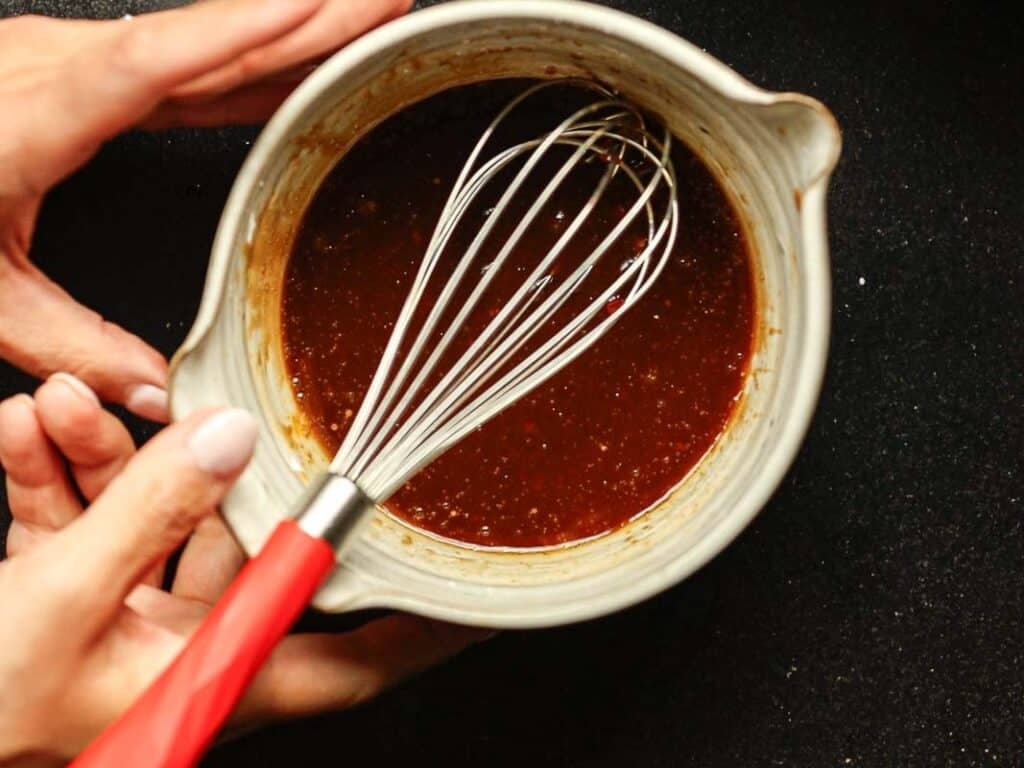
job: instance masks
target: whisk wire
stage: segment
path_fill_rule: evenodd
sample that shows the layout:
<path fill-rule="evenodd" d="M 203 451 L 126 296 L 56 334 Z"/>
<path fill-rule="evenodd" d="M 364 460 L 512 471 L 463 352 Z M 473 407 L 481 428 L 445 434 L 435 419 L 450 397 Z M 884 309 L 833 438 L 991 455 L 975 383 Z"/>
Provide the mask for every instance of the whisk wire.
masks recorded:
<path fill-rule="evenodd" d="M 433 434 L 428 431 L 419 434 L 419 443 L 386 447 L 381 455 L 395 459 L 377 467 L 366 479 L 374 486 L 390 477 L 409 477 L 523 394 L 549 378 L 574 360 L 615 323 L 626 304 L 568 349 L 564 349 L 578 329 L 593 318 L 628 279 L 628 275 L 622 277 L 610 286 L 580 315 L 533 354 L 468 405 L 463 407 L 464 397 L 453 402 L 444 402 L 438 408 L 434 423 L 443 423 Z M 653 240 L 656 245 L 666 234 L 673 240 L 677 230 L 674 224 L 667 228 L 661 227 Z M 378 491 L 386 498 L 404 481 L 394 480 Z M 443 424 L 446 408 L 463 410 Z M 490 360 L 481 364 L 484 369 L 490 369 Z M 636 290 L 633 295 L 637 300 L 643 293 Z M 650 278 L 655 280 L 663 263 Z"/>
<path fill-rule="evenodd" d="M 554 83 L 541 83 L 512 100 L 487 127 L 467 159 L 444 206 L 410 290 L 362 404 L 332 465 L 332 470 L 357 482 L 369 497 L 382 502 L 409 477 L 474 429 L 571 362 L 617 322 L 624 309 L 639 299 L 664 267 L 677 234 L 678 220 L 669 132 L 660 139 L 651 134 L 637 108 L 614 98 L 605 88 L 596 88 L 605 98 L 577 110 L 546 134 L 502 150 L 477 167 L 478 161 L 501 123 L 523 100 Z M 420 395 L 444 355 L 506 261 L 573 171 L 595 157 L 608 165 L 585 202 L 479 334 L 426 392 Z M 621 173 L 637 191 L 637 198 L 564 280 L 555 281 L 551 269 L 587 223 L 614 178 Z M 646 219 L 646 243 L 609 283 L 589 297 L 587 304 L 533 348 L 523 352 L 583 288 L 598 262 L 643 213 Z M 462 220 L 498 176 L 516 160 L 522 163 L 428 307 L 421 306 L 436 268 Z M 471 288 L 463 282 L 512 202 L 549 151 L 560 145 L 571 151 L 520 218 Z M 411 325 L 424 310 L 427 314 L 408 346 L 404 347 Z M 665 191 L 664 210 L 659 213 L 651 202 L 660 189 Z M 595 319 L 614 297 L 622 303 L 600 320 Z M 452 306 L 460 290 L 469 290 L 469 296 Z M 645 170 L 654 170 L 649 181 L 640 177 Z"/>
<path fill-rule="evenodd" d="M 337 471 L 351 477 L 360 476 L 368 460 L 389 430 L 384 417 L 390 413 L 394 422 L 399 418 L 447 347 L 452 336 L 442 337 L 428 360 L 424 363 L 399 406 L 388 412 L 392 400 L 401 389 L 452 296 L 506 207 L 548 149 L 566 127 L 610 102 L 592 104 L 574 113 L 546 137 L 509 148 L 487 162 L 467 181 L 467 176 L 499 123 L 524 99 L 541 88 L 543 84 L 521 95 L 503 109 L 484 132 L 463 168 L 446 203 L 425 254 L 424 260 L 385 352 L 385 359 L 396 355 L 431 275 L 458 224 L 486 184 L 518 155 L 535 146 L 536 150 L 509 186 L 457 265 L 429 314 L 381 402 L 377 398 L 392 365 L 391 359 L 383 361 L 375 378 L 360 409 L 359 416 L 366 414 L 366 424 L 358 416 L 350 429 L 335 461 Z M 492 263 L 496 268 L 486 273 L 451 324 L 455 329 L 460 326 L 497 272 L 497 267 L 512 249 L 507 247 Z M 374 447 L 365 445 L 368 438 Z"/>
<path fill-rule="evenodd" d="M 538 264 L 496 316 L 431 391 L 423 399 L 394 435 L 392 441 L 400 440 L 420 424 L 424 416 L 453 382 L 465 378 L 466 367 L 506 323 L 507 316 L 516 310 L 524 295 L 539 290 L 538 282 L 568 242 L 564 236 Z M 459 329 L 479 302 L 489 284 L 557 188 L 602 133 L 595 133 L 590 141 L 581 145 L 554 176 L 506 240 L 492 262 L 487 267 L 484 278 L 478 282 L 449 325 L 451 329 Z M 420 331 L 389 394 L 400 387 L 402 374 L 419 355 L 449 299 L 458 289 L 464 273 L 473 262 L 480 243 L 473 242 L 432 309 L 431 315 Z M 455 337 L 455 333 L 447 333 L 438 341 L 394 410 L 395 415 L 403 414 Z M 523 181 L 529 168 L 525 168 L 497 205 L 489 218 L 495 222 Z M 378 432 L 353 470 L 359 473 L 385 436 L 385 432 Z M 602 193 L 607 184 L 607 179 L 603 179 L 598 191 Z M 609 178 L 614 171 L 610 169 L 604 175 Z"/>

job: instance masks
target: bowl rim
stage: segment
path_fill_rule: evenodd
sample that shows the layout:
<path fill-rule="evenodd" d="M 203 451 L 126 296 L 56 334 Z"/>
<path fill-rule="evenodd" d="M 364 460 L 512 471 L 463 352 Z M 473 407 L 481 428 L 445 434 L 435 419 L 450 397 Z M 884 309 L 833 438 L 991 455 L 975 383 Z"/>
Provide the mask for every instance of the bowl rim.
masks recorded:
<path fill-rule="evenodd" d="M 174 412 L 173 380 L 180 361 L 199 347 L 215 323 L 226 285 L 234 245 L 247 226 L 247 205 L 266 167 L 285 146 L 292 128 L 339 78 L 365 60 L 437 28 L 505 18 L 571 25 L 597 31 L 645 49 L 691 74 L 724 97 L 743 104 L 768 106 L 783 103 L 798 103 L 811 108 L 830 129 L 831 152 L 818 172 L 806 182 L 799 214 L 802 265 L 807 280 L 801 310 L 805 315 L 790 407 L 776 428 L 774 446 L 736 505 L 689 549 L 687 555 L 640 579 L 622 581 L 617 588 L 548 611 L 491 615 L 483 605 L 476 611 L 435 602 L 425 612 L 419 598 L 389 589 L 385 600 L 363 602 L 416 611 L 454 622 L 524 628 L 566 623 L 604 615 L 646 599 L 692 575 L 730 544 L 765 506 L 794 461 L 813 418 L 825 372 L 830 333 L 831 287 L 825 208 L 828 181 L 839 156 L 841 141 L 838 125 L 829 110 L 817 100 L 802 94 L 762 90 L 698 47 L 671 32 L 625 12 L 575 0 L 456 0 L 410 13 L 364 35 L 336 53 L 307 78 L 279 108 L 259 135 L 235 180 L 221 216 L 213 242 L 206 283 L 194 325 L 171 362 L 172 408 Z"/>

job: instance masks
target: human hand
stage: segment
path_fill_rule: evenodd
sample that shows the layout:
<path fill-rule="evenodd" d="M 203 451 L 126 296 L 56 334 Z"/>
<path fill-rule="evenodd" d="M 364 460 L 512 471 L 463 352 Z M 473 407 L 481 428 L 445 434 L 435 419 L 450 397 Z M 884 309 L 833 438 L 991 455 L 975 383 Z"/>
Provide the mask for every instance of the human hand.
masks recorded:
<path fill-rule="evenodd" d="M 154 680 L 180 649 L 243 563 L 243 554 L 213 510 L 250 458 L 257 431 L 252 417 L 237 409 L 196 414 L 162 431 L 136 453 L 129 434 L 79 379 L 56 373 L 33 396 L 19 395 L 0 403 L 0 461 L 7 473 L 8 498 L 14 520 L 8 536 L 8 560 L 0 564 L 0 599 L 5 613 L 0 635 L 0 765 L 57 762 L 71 757 L 122 711 Z M 393 616 L 369 623 L 351 633 L 290 635 L 277 647 L 236 711 L 235 725 L 352 706 L 412 674 L 447 658 L 487 633 L 408 616 Z M 160 589 L 164 559 L 187 537 L 171 590 Z"/>
<path fill-rule="evenodd" d="M 409 0 L 208 0 L 186 8 L 113 21 L 58 20 L 31 16 L 0 20 L 0 226 L 0 357 L 41 378 L 59 370 L 71 371 L 90 384 L 103 399 L 122 404 L 139 415 L 162 422 L 167 420 L 166 360 L 145 342 L 76 302 L 30 262 L 30 246 L 42 197 L 53 185 L 86 162 L 104 142 L 127 128 L 255 122 L 266 118 L 307 73 L 311 64 L 369 29 L 408 10 Z M 87 256 L 67 254 L 87 265 Z"/>

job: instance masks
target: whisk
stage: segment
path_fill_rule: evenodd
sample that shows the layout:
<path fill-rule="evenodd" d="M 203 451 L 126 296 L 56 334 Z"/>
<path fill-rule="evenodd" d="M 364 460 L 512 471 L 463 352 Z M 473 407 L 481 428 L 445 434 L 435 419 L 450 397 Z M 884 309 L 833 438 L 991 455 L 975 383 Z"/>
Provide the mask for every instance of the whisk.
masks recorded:
<path fill-rule="evenodd" d="M 450 192 L 367 392 L 328 471 L 314 480 L 298 503 L 293 518 L 280 523 L 259 554 L 246 565 L 178 657 L 137 702 L 78 758 L 76 765 L 189 766 L 196 761 L 279 639 L 283 636 L 373 510 L 418 471 L 485 422 L 558 372 L 595 343 L 653 284 L 670 256 L 678 225 L 670 133 L 663 127 L 655 134 L 641 111 L 595 83 L 579 82 L 597 93 L 595 100 L 571 112 L 549 132 L 482 157 L 511 113 L 539 92 L 566 81 L 551 81 L 530 87 L 505 106 L 481 135 Z M 545 252 L 530 256 L 522 282 L 463 350 L 451 345 L 493 282 L 558 192 L 576 172 L 602 163 L 593 191 Z M 587 253 L 564 266 L 568 245 L 589 227 L 611 183 L 625 183 L 634 194 L 631 204 Z M 448 275 L 438 268 L 460 224 L 480 203 L 483 191 L 506 186 Z M 644 229 L 643 247 L 610 278 L 595 267 L 633 226 Z M 517 214 L 537 174 L 547 174 L 535 199 L 526 199 L 525 213 Z M 490 240 L 513 224 L 496 249 Z"/>

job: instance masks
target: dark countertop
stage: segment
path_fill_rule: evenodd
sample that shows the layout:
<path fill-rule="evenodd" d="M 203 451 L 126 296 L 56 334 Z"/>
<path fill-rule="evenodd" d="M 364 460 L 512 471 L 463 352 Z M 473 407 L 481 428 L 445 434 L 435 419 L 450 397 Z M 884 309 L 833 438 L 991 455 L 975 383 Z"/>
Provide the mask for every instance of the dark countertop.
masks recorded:
<path fill-rule="evenodd" d="M 506 634 L 359 710 L 272 728 L 216 750 L 203 765 L 352 764 L 478 766 L 1020 765 L 1024 756 L 1024 533 L 1021 477 L 1024 262 L 1020 241 L 1024 194 L 1023 25 L 1010 3 L 838 3 L 633 0 L 615 2 L 700 44 L 758 84 L 815 94 L 833 109 L 844 129 L 844 154 L 833 183 L 830 205 L 835 307 L 830 367 L 817 416 L 798 462 L 766 509 L 732 546 L 688 582 L 620 615 L 564 629 Z M 93 163 L 51 195 L 44 210 L 34 253 L 37 263 L 75 295 L 170 353 L 182 339 L 197 307 L 209 245 L 219 212 L 253 130 L 132 135 L 109 145 Z M 161 2 L 5 1 L 0 8 L 116 16 Z M 32 386 L 27 378 L 0 367 L 0 396 Z"/>

